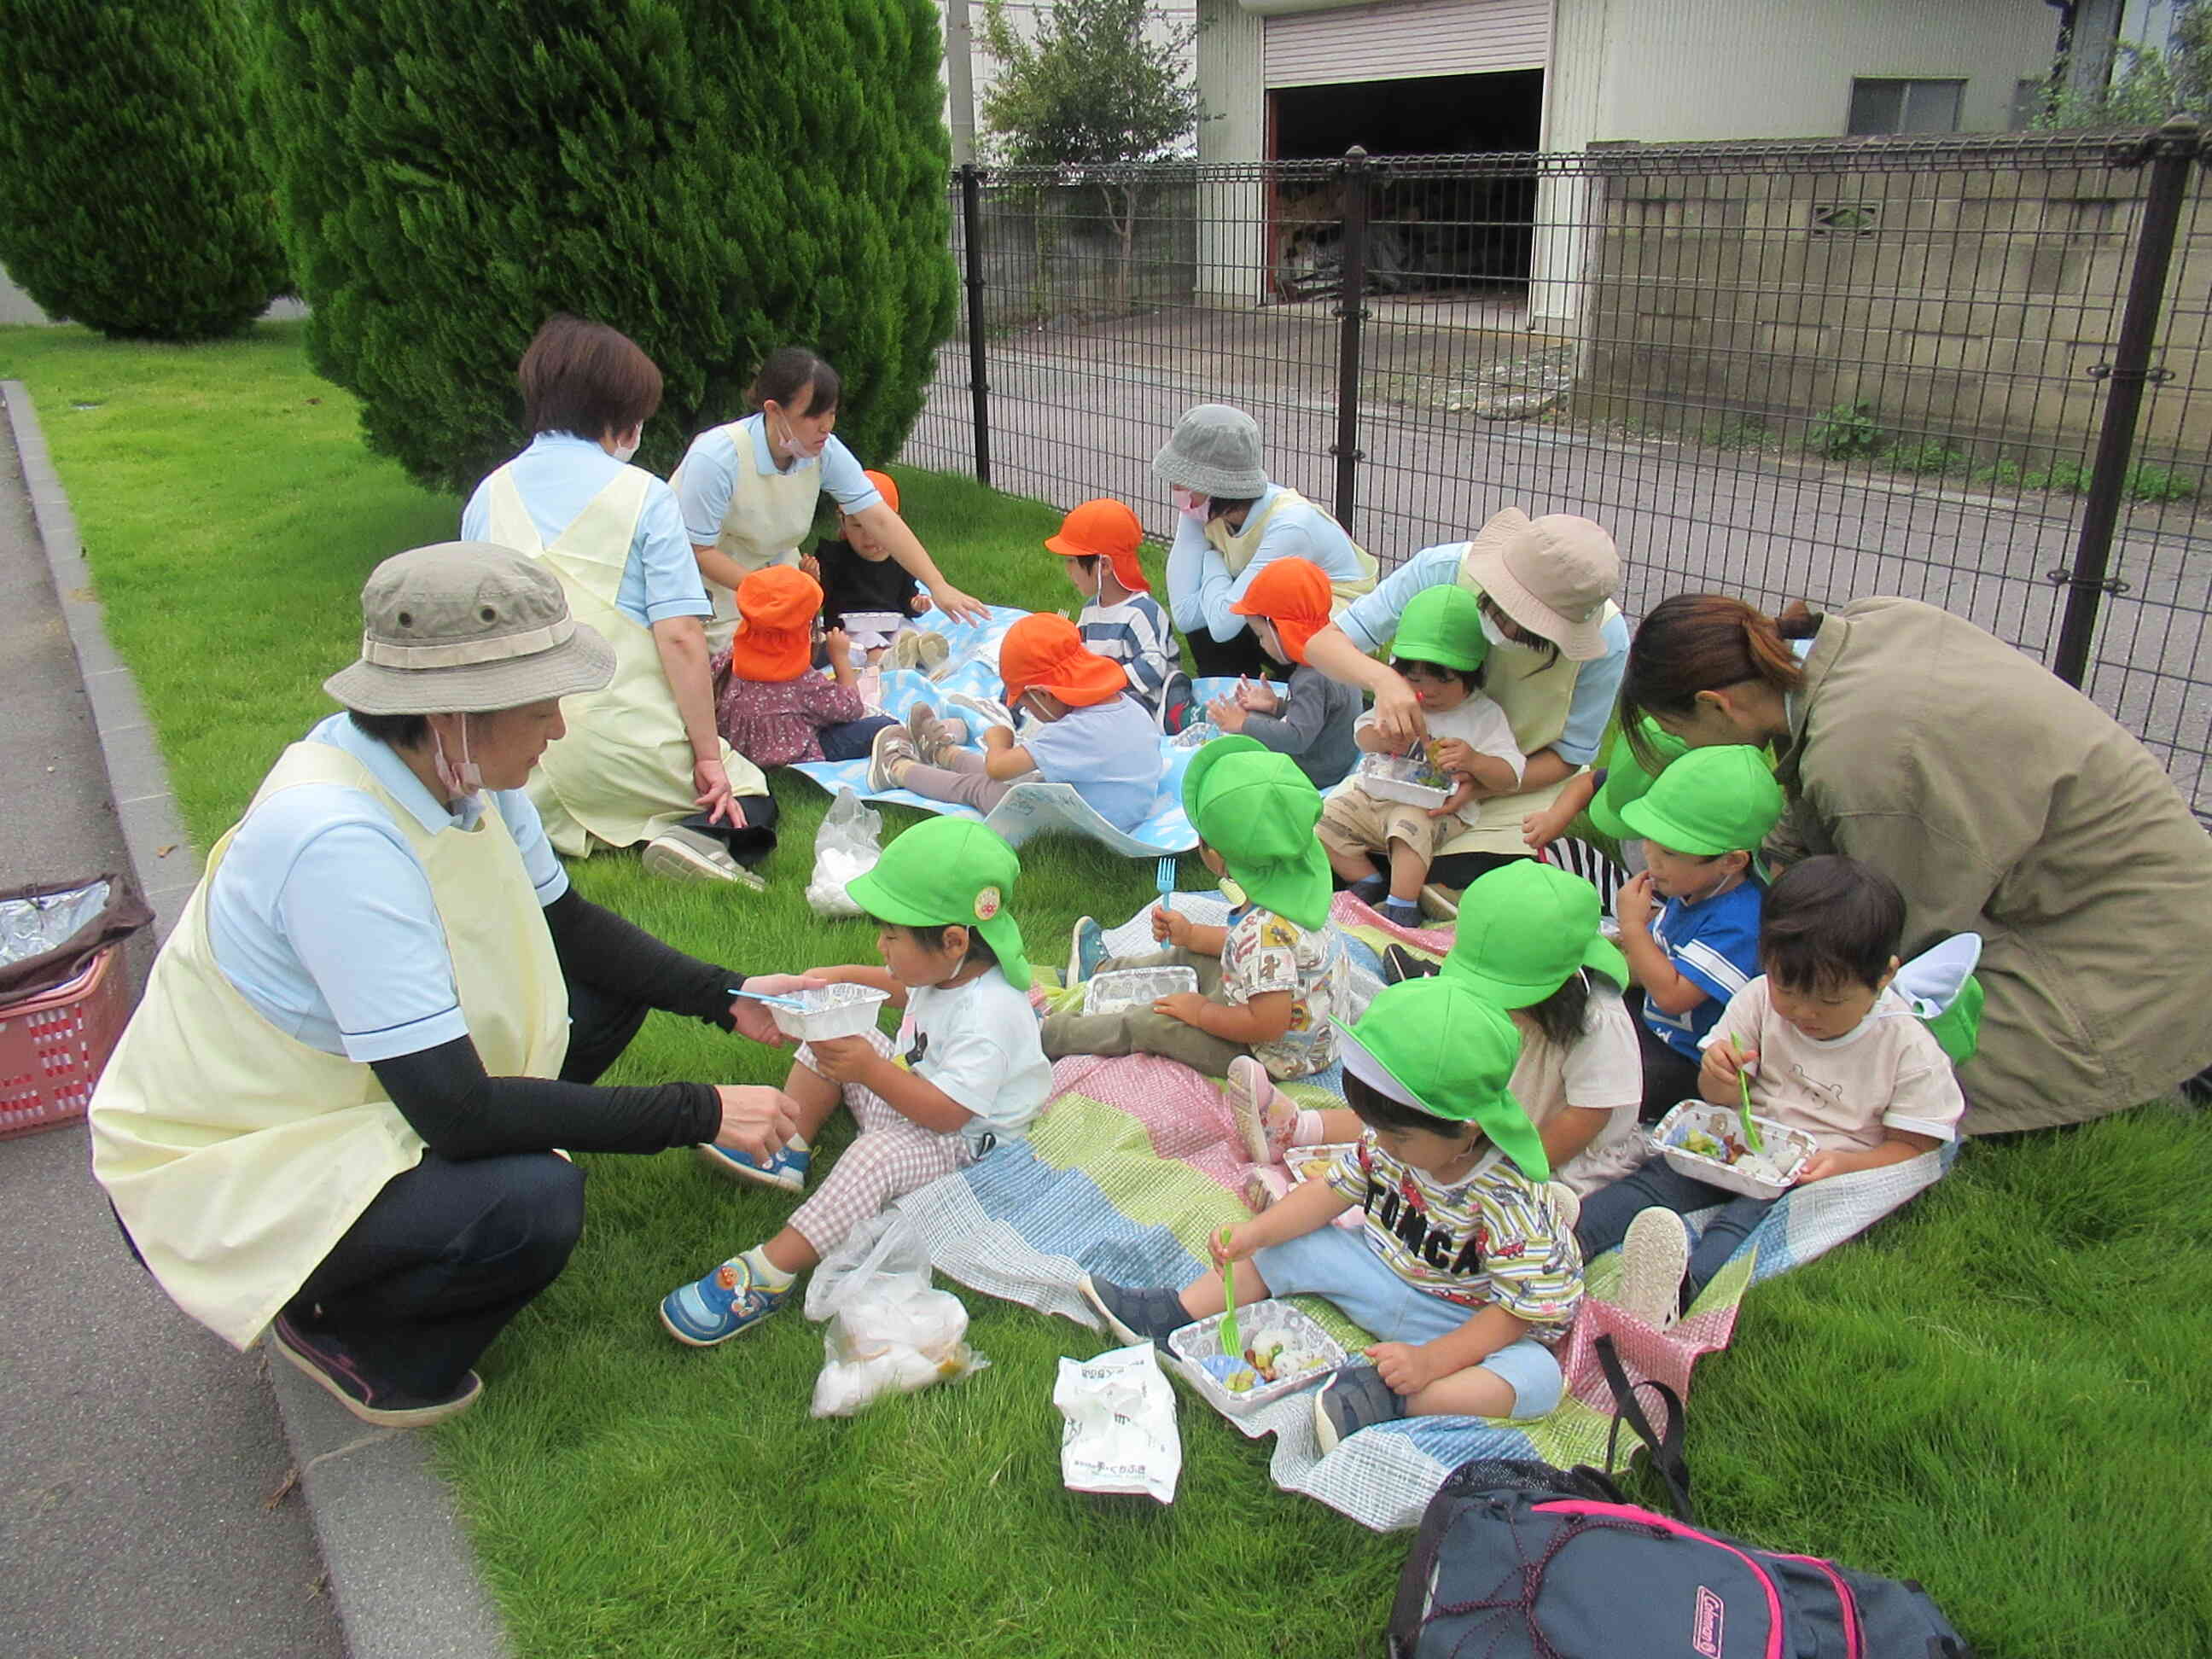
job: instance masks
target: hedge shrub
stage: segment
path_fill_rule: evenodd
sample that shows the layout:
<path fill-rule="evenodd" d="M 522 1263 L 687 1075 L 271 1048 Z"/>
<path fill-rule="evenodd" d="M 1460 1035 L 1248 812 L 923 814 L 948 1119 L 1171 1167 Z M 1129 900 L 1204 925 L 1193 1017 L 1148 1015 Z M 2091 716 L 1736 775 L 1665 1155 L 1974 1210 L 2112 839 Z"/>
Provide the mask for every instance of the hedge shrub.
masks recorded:
<path fill-rule="evenodd" d="M 623 329 L 657 361 L 667 381 L 662 411 L 647 428 L 641 463 L 666 472 L 696 430 L 743 412 L 742 392 L 765 350 L 788 341 L 822 350 L 846 379 L 839 433 L 870 465 L 891 458 L 920 410 L 934 352 L 954 316 L 937 14 L 927 0 L 252 0 L 262 18 L 258 88 L 268 112 L 268 149 L 316 368 L 362 398 L 367 441 L 428 486 L 462 490 L 520 446 L 516 360 L 544 317 L 564 310 Z"/>
<path fill-rule="evenodd" d="M 249 150 L 240 86 L 244 23 L 234 0 L 0 0 L 0 258 L 11 276 L 43 309 L 116 337 L 187 339 L 230 335 L 252 321 L 287 284 L 269 189 Z"/>

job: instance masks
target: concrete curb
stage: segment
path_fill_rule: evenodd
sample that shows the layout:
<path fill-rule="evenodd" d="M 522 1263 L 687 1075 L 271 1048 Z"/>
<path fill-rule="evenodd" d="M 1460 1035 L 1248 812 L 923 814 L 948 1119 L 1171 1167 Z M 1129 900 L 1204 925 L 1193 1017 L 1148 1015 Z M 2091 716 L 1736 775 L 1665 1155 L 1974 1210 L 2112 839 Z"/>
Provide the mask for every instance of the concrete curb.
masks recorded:
<path fill-rule="evenodd" d="M 431 1468 L 428 1444 L 419 1434 L 369 1428 L 272 1352 L 271 1382 L 330 1580 L 348 1650 L 356 1659 L 513 1659 L 514 1650 L 483 1583 L 448 1489 Z M 55 470 L 27 386 L 9 380 L 0 383 L 33 513 L 88 696 L 127 848 L 155 919 L 156 939 L 166 938 L 201 875 L 204 858 L 185 836 L 166 768 L 131 674 L 109 643 L 71 508 Z"/>

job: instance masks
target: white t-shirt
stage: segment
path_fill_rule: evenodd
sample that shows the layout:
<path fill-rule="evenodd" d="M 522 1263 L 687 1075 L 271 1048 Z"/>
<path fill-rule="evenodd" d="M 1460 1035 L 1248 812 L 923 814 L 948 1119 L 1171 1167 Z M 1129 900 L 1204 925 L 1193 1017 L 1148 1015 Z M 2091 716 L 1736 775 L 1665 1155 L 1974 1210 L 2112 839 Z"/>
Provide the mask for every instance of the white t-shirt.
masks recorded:
<path fill-rule="evenodd" d="M 911 990 L 894 1050 L 913 1072 L 975 1115 L 962 1131 L 973 1144 L 991 1134 L 1001 1139 L 1019 1134 L 1035 1117 L 1051 1091 L 1051 1063 L 1043 1054 L 1038 1017 L 1024 992 L 1015 989 L 994 965 L 969 983 L 951 988 L 928 987 Z"/>
<path fill-rule="evenodd" d="M 1634 1019 L 1610 981 L 1591 974 L 1582 1035 L 1565 1048 L 1553 1043 L 1516 1010 L 1515 1022 L 1522 1036 L 1522 1052 L 1510 1081 L 1510 1091 L 1540 1132 L 1558 1113 L 1572 1109 L 1607 1110 L 1612 1115 L 1600 1133 L 1553 1176 L 1583 1195 L 1635 1171 L 1647 1154 L 1638 1121 L 1643 1088 L 1641 1054 Z"/>
<path fill-rule="evenodd" d="M 1515 738 L 1509 719 L 1500 706 L 1481 691 L 1471 692 L 1462 704 L 1445 711 L 1425 711 L 1429 739 L 1427 752 L 1433 757 L 1437 744 L 1447 739 L 1462 741 L 1476 752 L 1503 759 L 1512 767 L 1516 785 L 1524 775 L 1525 758 Z M 1480 816 L 1483 803 L 1479 799 L 1453 815 L 1464 823 L 1473 824 Z M 1374 725 L 1376 715 L 1370 709 L 1357 721 L 1354 731 L 1363 731 Z"/>
<path fill-rule="evenodd" d="M 1734 996 L 1715 1032 L 1739 1032 L 1759 1051 L 1750 1088 L 1753 1111 L 1809 1133 L 1824 1150 L 1870 1151 L 1886 1139 L 1885 1128 L 1950 1141 L 1954 1140 L 1966 1103 L 1948 1056 L 1895 988 L 1887 989 L 1865 1019 L 1844 1036 L 1823 1042 L 1808 1037 L 1773 1011 L 1763 975 Z"/>

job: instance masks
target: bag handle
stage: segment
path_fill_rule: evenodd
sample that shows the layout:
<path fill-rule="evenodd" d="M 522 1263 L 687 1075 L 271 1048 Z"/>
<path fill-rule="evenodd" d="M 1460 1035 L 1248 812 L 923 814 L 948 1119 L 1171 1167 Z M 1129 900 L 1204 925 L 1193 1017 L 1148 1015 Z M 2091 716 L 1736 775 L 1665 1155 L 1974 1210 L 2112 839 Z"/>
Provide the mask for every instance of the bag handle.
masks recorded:
<path fill-rule="evenodd" d="M 1613 1338 L 1610 1334 L 1597 1337 L 1594 1349 L 1615 1407 L 1615 1419 L 1608 1434 L 1606 1470 L 1614 1470 L 1618 1434 L 1624 1421 L 1650 1450 L 1653 1466 L 1667 1488 L 1671 1514 L 1684 1523 L 1693 1522 L 1691 1477 L 1684 1454 L 1685 1406 L 1679 1395 L 1668 1384 L 1649 1378 L 1640 1385 L 1632 1384 L 1618 1354 Z M 1667 1410 L 1665 1435 L 1656 1433 L 1635 1392 L 1638 1385 L 1654 1390 Z"/>

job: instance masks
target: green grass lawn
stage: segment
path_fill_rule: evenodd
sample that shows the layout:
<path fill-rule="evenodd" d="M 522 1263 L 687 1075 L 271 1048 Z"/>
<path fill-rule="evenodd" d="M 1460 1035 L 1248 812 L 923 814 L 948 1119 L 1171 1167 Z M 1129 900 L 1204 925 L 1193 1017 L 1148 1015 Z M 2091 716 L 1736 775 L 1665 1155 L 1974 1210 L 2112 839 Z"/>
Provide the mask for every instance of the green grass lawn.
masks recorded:
<path fill-rule="evenodd" d="M 1267 1486 L 1267 1453 L 1185 1397 L 1183 1485 L 1172 1508 L 1065 1493 L 1058 1479 L 1054 1362 L 1107 1346 L 1085 1330 L 970 1295 L 974 1341 L 994 1363 L 978 1377 L 836 1423 L 806 1417 L 821 1334 L 793 1312 L 730 1348 L 697 1354 L 669 1342 L 653 1316 L 661 1293 L 778 1225 L 793 1200 L 730 1188 L 683 1156 L 591 1158 L 591 1224 L 569 1272 L 489 1352 L 484 1402 L 435 1442 L 520 1650 L 545 1659 L 714 1654 L 1340 1656 L 1374 1652 L 1404 1547 Z M 1749 1297 L 1730 1349 L 1699 1367 L 1689 1442 L 1705 1520 L 1754 1539 L 1921 1580 L 1991 1659 L 2212 1653 L 2212 1352 L 2203 1308 L 2212 1274 L 2212 1122 L 2162 1104 L 2070 1133 L 1969 1148 L 1949 1180 L 1867 1238 Z M 204 847 L 232 820 L 280 749 L 330 708 L 319 683 L 355 653 L 361 580 L 380 558 L 454 533 L 459 502 L 423 492 L 360 446 L 351 399 L 308 372 L 295 326 L 263 326 L 238 343 L 179 349 L 108 344 L 76 330 L 0 330 L 0 377 L 27 380 L 73 501 L 116 645 L 137 672 L 194 840 Z M 824 795 L 796 777 L 778 781 L 786 827 L 763 897 L 648 883 L 624 854 L 580 866 L 577 884 L 683 948 L 750 970 L 871 958 L 866 925 L 817 921 L 800 900 Z M 951 476 L 901 471 L 907 514 L 953 580 L 988 599 L 1041 609 L 1071 604 L 1057 559 L 1037 546 L 1055 514 Z M 1018 914 L 1038 958 L 1054 960 L 1079 912 L 1126 915 L 1151 892 L 1150 868 L 1064 840 L 1028 848 Z M 614 1079 L 780 1081 L 783 1063 L 754 1046 L 656 1015 Z"/>

